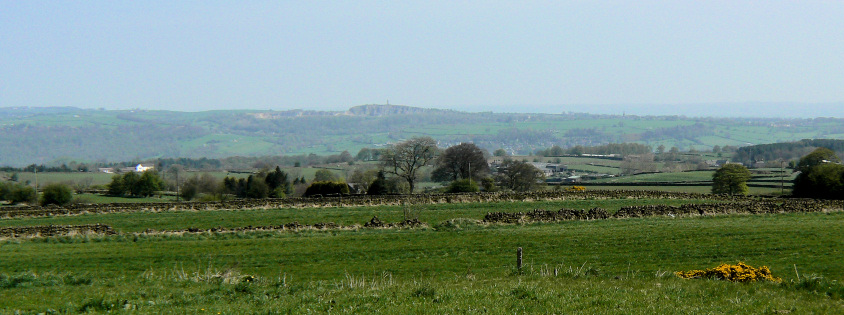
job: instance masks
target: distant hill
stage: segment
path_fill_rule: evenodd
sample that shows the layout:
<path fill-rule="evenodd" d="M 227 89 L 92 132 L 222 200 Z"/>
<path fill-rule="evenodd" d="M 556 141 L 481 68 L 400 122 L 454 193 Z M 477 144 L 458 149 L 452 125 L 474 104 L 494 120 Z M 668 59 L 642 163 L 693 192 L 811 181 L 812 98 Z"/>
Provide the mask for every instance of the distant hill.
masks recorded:
<path fill-rule="evenodd" d="M 416 136 L 432 136 L 442 148 L 463 142 L 473 142 L 490 151 L 500 148 L 514 154 L 524 154 L 556 145 L 566 148 L 578 145 L 591 146 L 613 143 L 632 142 L 669 148 L 708 150 L 717 145 L 741 146 L 822 138 L 844 139 L 844 119 L 824 118 L 809 119 L 695 118 L 676 116 L 599 115 L 572 113 L 561 114 L 477 113 L 396 105 L 359 105 L 344 111 L 322 111 L 300 110 L 276 111 L 243 110 L 190 112 L 134 110 L 101 110 L 67 107 L 23 108 L 0 108 L 0 165 L 21 166 L 32 164 L 54 164 L 68 161 L 89 162 L 128 161 L 162 157 L 218 158 L 233 156 L 246 156 L 316 154 L 336 154 L 348 149 L 353 155 L 363 147 L 377 148 Z"/>

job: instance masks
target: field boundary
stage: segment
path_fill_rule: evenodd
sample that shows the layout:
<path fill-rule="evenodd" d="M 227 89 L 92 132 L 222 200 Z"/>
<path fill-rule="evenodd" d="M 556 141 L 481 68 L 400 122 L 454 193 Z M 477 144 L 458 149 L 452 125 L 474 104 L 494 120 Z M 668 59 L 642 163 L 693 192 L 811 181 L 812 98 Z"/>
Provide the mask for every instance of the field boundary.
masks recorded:
<path fill-rule="evenodd" d="M 514 213 L 502 212 L 486 213 L 483 222 L 491 223 L 551 222 L 577 220 L 599 220 L 613 218 L 629 218 L 663 216 L 675 217 L 680 216 L 688 217 L 693 216 L 727 215 L 734 214 L 771 214 L 831 212 L 844 211 L 844 201 L 804 199 L 785 199 L 774 201 L 747 201 L 699 204 L 687 204 L 675 206 L 669 205 L 656 205 L 624 206 L 612 215 L 605 210 L 600 208 L 585 210 L 563 209 L 556 211 L 550 211 L 538 209 L 528 212 L 518 212 Z"/>
<path fill-rule="evenodd" d="M 383 195 L 379 196 L 357 195 L 288 198 L 282 199 L 242 199 L 214 202 L 125 203 L 95 204 L 72 204 L 64 207 L 52 206 L 25 206 L 0 208 L 0 218 L 66 215 L 74 215 L 90 213 L 140 212 L 145 211 L 152 212 L 190 210 L 194 211 L 215 210 L 230 210 L 296 208 L 348 207 L 357 206 L 393 206 L 427 204 L 496 202 L 569 200 L 636 199 L 692 199 L 725 200 L 743 199 L 747 197 L 738 197 L 693 193 L 636 190 L 602 190 L 579 192 L 555 191 L 525 192 L 489 192 L 454 194 Z"/>

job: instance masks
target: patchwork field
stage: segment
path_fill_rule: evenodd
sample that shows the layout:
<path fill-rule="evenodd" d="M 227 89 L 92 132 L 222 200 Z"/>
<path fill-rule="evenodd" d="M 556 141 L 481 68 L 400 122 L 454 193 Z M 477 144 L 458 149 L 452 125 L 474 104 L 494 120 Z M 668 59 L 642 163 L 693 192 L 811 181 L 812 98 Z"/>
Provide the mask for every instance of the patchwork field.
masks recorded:
<path fill-rule="evenodd" d="M 178 211 L 96 214 L 0 220 L 0 227 L 60 224 L 109 224 L 118 234 L 0 239 L 0 313 L 68 313 L 128 310 L 140 313 L 407 313 L 656 313 L 841 313 L 844 309 L 844 261 L 844 212 L 747 215 L 657 217 L 547 223 L 491 224 L 480 221 L 487 212 L 512 212 L 545 209 L 602 207 L 612 212 L 629 205 L 699 203 L 703 200 L 622 199 L 421 205 L 408 207 L 385 206 L 223 211 Z M 720 264 L 739 262 L 756 266 L 767 265 L 781 282 L 734 283 L 718 280 L 676 278 L 675 271 L 715 267 Z M 340 229 L 318 230 L 176 233 L 142 231 L 283 224 L 294 220 L 304 224 L 331 221 L 348 227 Z M 377 215 L 382 221 L 395 222 L 416 214 L 425 225 L 415 228 L 366 228 L 361 225 Z M 523 248 L 523 268 L 516 268 L 516 248 Z"/>

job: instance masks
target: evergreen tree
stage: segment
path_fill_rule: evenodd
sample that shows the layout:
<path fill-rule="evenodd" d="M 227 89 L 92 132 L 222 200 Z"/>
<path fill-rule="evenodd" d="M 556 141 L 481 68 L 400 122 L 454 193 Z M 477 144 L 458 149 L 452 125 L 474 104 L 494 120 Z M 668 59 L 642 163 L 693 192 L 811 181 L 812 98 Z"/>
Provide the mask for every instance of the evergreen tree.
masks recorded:
<path fill-rule="evenodd" d="M 389 193 L 387 179 L 386 181 L 385 175 L 383 171 L 379 171 L 376 177 L 376 180 L 371 183 L 367 192 L 368 195 L 383 195 Z"/>

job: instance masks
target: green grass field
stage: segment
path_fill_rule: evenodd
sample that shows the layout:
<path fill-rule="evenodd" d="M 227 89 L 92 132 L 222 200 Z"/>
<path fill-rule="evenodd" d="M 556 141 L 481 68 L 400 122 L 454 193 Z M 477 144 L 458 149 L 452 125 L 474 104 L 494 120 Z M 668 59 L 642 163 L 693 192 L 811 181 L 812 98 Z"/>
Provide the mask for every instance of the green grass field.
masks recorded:
<path fill-rule="evenodd" d="M 405 213 L 424 222 L 435 223 L 457 218 L 480 220 L 489 212 L 527 212 L 535 209 L 556 210 L 563 208 L 576 209 L 588 209 L 600 207 L 612 213 L 624 206 L 634 206 L 652 204 L 656 201 L 643 199 L 614 199 L 610 200 L 589 200 L 513 202 L 416 205 L 411 207 L 391 206 L 379 206 L 295 209 L 289 208 L 262 210 L 169 211 L 156 213 L 150 212 L 91 214 L 76 216 L 62 216 L 0 220 L 0 227 L 7 226 L 58 225 L 70 224 L 75 225 L 100 223 L 109 225 L 119 232 L 141 232 L 147 229 L 170 230 L 185 229 L 191 227 L 206 229 L 217 227 L 230 228 L 252 226 L 281 225 L 295 221 L 301 224 L 310 224 L 332 222 L 343 225 L 361 225 L 376 216 L 383 221 L 396 222 L 405 219 Z M 660 200 L 660 204 L 678 205 L 683 204 L 713 202 L 706 200 L 676 200 Z"/>
<path fill-rule="evenodd" d="M 597 206 L 612 210 L 625 205 L 663 203 L 668 200 L 621 200 L 435 205 L 423 207 L 418 216 L 430 226 L 416 229 L 350 229 L 346 230 L 180 234 L 133 234 L 146 229 L 283 224 L 295 220 L 304 223 L 331 221 L 361 223 L 376 214 L 387 222 L 402 219 L 401 207 L 372 207 L 185 212 L 91 214 L 48 218 L 21 218 L 0 220 L 2 226 L 103 223 L 112 225 L 120 234 L 112 236 L 87 235 L 0 240 L 0 313 L 135 311 L 139 313 L 373 313 L 590 313 L 643 314 L 657 311 L 673 313 L 839 313 L 844 311 L 844 260 L 844 212 L 773 215 L 743 215 L 704 217 L 619 219 L 514 225 L 486 225 L 475 222 L 488 211 L 523 211 L 535 208 L 586 208 Z M 708 268 L 741 261 L 754 266 L 766 265 L 784 282 L 739 284 L 715 280 L 684 280 L 674 277 L 673 271 Z M 520 273 L 515 269 L 515 249 L 524 249 L 524 267 Z M 679 203 L 699 201 L 675 200 Z"/>
<path fill-rule="evenodd" d="M 661 182 L 686 182 L 709 181 L 712 179 L 712 175 L 715 171 L 692 171 L 690 172 L 662 173 L 642 174 L 603 179 L 592 181 L 596 183 L 638 183 Z"/>
<path fill-rule="evenodd" d="M 95 194 L 82 193 L 84 194 L 73 194 L 74 202 L 89 204 L 112 203 L 138 203 L 161 202 L 174 202 L 175 197 L 171 196 L 151 197 L 125 197 L 107 196 Z"/>

